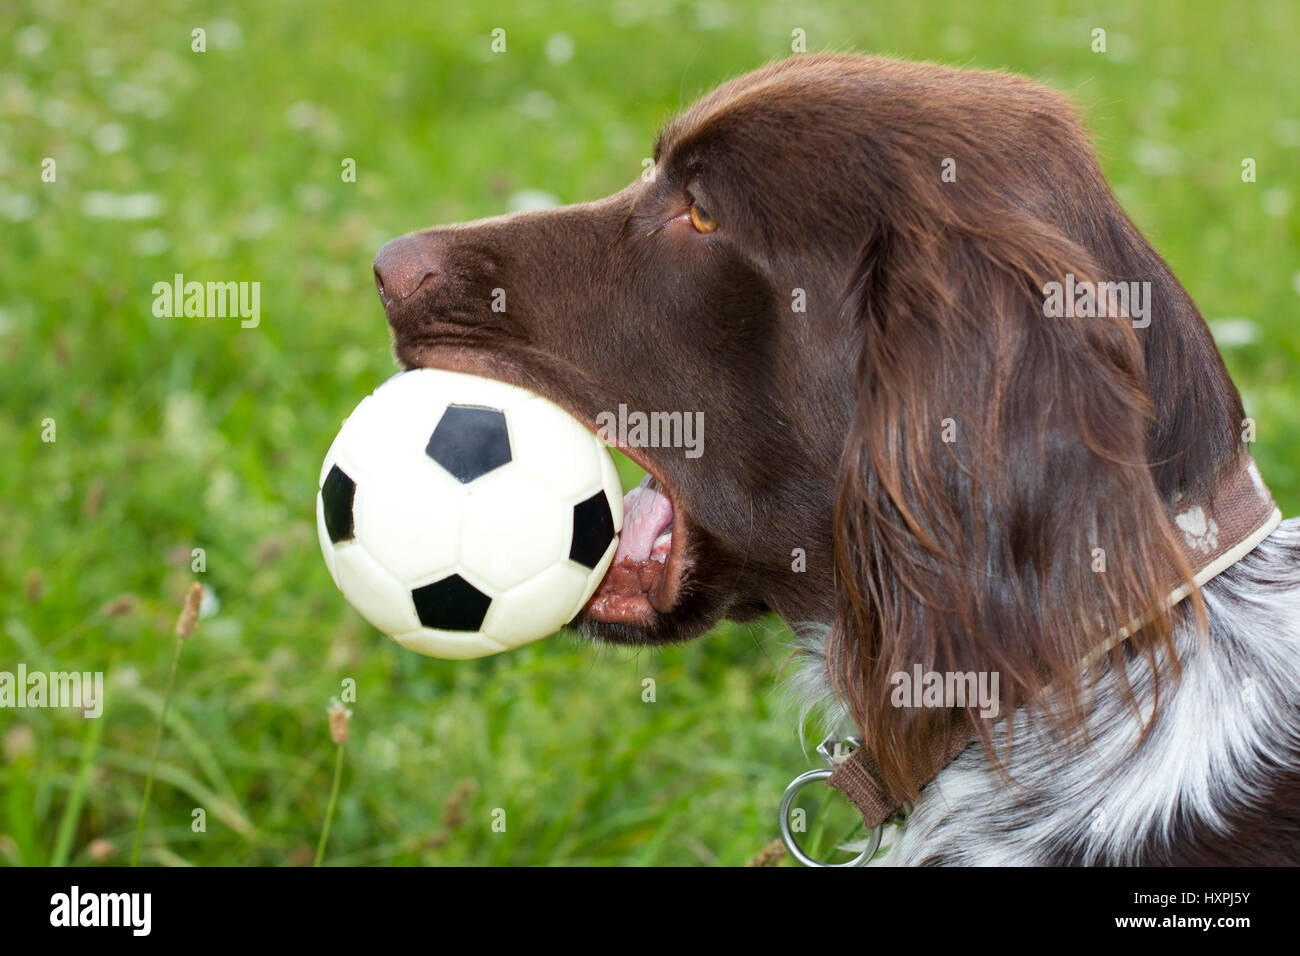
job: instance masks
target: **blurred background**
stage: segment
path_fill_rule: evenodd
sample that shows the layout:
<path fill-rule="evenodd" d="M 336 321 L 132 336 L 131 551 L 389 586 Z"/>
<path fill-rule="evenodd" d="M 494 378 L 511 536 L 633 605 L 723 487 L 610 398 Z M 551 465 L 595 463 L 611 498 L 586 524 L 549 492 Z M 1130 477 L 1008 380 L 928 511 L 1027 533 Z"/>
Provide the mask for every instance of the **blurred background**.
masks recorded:
<path fill-rule="evenodd" d="M 723 627 L 689 646 L 639 653 L 586 646 L 566 634 L 490 660 L 445 663 L 408 653 L 365 625 L 336 592 L 320 559 L 312 522 L 318 466 L 344 415 L 395 368 L 369 265 L 383 240 L 428 225 L 604 196 L 637 176 L 664 119 L 718 82 L 791 52 L 792 30 L 804 30 L 808 49 L 867 52 L 1024 73 L 1075 98 L 1121 202 L 1202 307 L 1258 427 L 1257 460 L 1286 516 L 1300 507 L 1300 221 L 1296 210 L 1300 163 L 1300 9 L 1292 2 L 773 2 L 626 0 L 566 4 L 341 2 L 152 4 L 42 0 L 0 6 L 0 518 L 0 669 L 105 671 L 108 703 L 99 722 L 66 710 L 0 710 L 0 861 L 6 864 L 124 863 L 130 853 L 183 594 L 194 579 L 206 586 L 203 615 L 181 658 L 140 859 L 146 864 L 310 864 L 328 804 L 334 761 L 325 708 L 349 678 L 356 682 L 350 735 L 327 864 L 742 864 L 775 836 L 775 806 L 787 779 L 811 766 L 777 684 L 792 638 L 779 622 Z M 245 330 L 235 318 L 155 318 L 151 286 L 178 273 L 189 279 L 261 282 L 261 325 Z M 492 832 L 492 809 L 507 809 L 507 832 Z M 193 29 L 206 30 L 206 52 L 191 51 Z M 505 29 L 506 53 L 490 51 L 495 28 Z M 56 159 L 56 181 L 42 182 L 44 158 Z M 1243 159 L 1255 160 L 1256 182 L 1242 182 Z M 355 159 L 356 182 L 341 179 L 344 159 Z M 192 571 L 193 548 L 204 549 L 206 571 Z M 641 700 L 644 679 L 656 681 L 655 702 Z M 1093 52 L 1096 28 L 1106 30 L 1106 52 Z M 41 441 L 47 418 L 55 421 L 57 441 Z"/>

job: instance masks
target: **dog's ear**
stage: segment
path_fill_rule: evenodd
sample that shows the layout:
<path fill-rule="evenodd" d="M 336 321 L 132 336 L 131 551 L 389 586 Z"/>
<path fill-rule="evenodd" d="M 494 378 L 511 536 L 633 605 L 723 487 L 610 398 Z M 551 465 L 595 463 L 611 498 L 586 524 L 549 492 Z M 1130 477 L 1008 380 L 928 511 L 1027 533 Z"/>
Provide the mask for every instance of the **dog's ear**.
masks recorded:
<path fill-rule="evenodd" d="M 901 797 L 917 793 L 916 770 L 934 734 L 946 731 L 958 714 L 952 710 L 897 705 L 900 673 L 911 683 L 916 664 L 925 672 L 997 674 L 1002 716 L 1053 684 L 1045 716 L 1059 730 L 1077 729 L 1082 718 L 1083 659 L 1107 638 L 1142 620 L 1139 645 L 1146 653 L 1171 645 L 1170 590 L 1190 577 L 1151 474 L 1147 445 L 1153 415 L 1141 347 L 1128 316 L 1072 318 L 1045 316 L 1046 284 L 1103 280 L 1088 253 L 1049 224 L 1002 209 L 967 228 L 894 219 L 878 228 L 864 248 L 845 306 L 861 337 L 856 410 L 837 478 L 835 528 L 837 617 L 826 648 L 833 682 L 860 724 L 888 787 Z M 990 744 L 988 721 L 977 721 L 986 743 Z"/>

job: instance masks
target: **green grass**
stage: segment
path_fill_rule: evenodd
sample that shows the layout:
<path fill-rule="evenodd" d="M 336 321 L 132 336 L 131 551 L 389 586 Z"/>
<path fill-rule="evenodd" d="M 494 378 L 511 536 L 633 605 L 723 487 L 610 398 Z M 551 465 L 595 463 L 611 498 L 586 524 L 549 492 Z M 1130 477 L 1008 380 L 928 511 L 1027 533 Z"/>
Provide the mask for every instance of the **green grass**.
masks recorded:
<path fill-rule="evenodd" d="M 775 836 L 773 811 L 786 780 L 808 766 L 773 684 L 789 641 L 781 626 L 725 627 L 688 646 L 638 654 L 583 646 L 568 635 L 482 662 L 435 662 L 402 650 L 364 625 L 335 592 L 317 552 L 312 514 L 317 467 L 342 417 L 394 368 L 368 265 L 382 240 L 424 225 L 501 213 L 516 190 L 544 189 L 565 202 L 605 195 L 638 174 L 657 127 L 671 112 L 717 82 L 788 52 L 793 27 L 806 29 L 809 49 L 860 50 L 1027 73 L 1076 98 L 1120 197 L 1210 318 L 1248 317 L 1259 331 L 1253 342 L 1224 350 L 1260 432 L 1255 456 L 1287 515 L 1299 506 L 1300 222 L 1296 214 L 1300 144 L 1300 11 L 1292 3 L 673 3 L 494 4 L 194 3 L 182 15 L 152 5 L 41 0 L 0 9 L 0 396 L 0 668 L 106 670 L 109 692 L 101 728 L 59 710 L 0 711 L 0 862 L 125 862 L 141 800 L 180 599 L 197 576 L 222 602 L 187 645 L 160 755 L 141 862 L 169 864 L 311 864 L 329 801 L 334 759 L 324 708 L 350 677 L 358 691 L 326 864 L 738 864 Z M 263 323 L 153 317 L 151 285 L 178 272 L 191 278 L 260 281 Z M 94 193 L 145 194 L 139 219 L 96 218 Z M 473 781 L 459 825 L 445 825 L 443 803 L 462 781 Z M 573 39 L 573 59 L 552 64 L 543 51 L 557 32 Z M 492 28 L 507 29 L 508 53 L 487 52 Z M 140 599 L 122 614 L 100 609 L 123 593 Z M 190 30 L 208 29 L 208 52 L 190 53 Z M 1107 28 L 1109 53 L 1089 50 L 1092 28 Z M 1241 183 L 1241 158 L 1257 160 L 1258 183 Z M 357 160 L 358 182 L 340 182 L 342 158 Z M 39 181 L 45 156 L 57 159 L 57 183 Z M 206 572 L 189 570 L 194 547 L 206 549 Z M 40 441 L 44 418 L 56 420 L 57 442 Z M 657 681 L 657 702 L 640 700 L 645 677 Z M 506 832 L 492 830 L 493 809 L 505 809 Z"/>

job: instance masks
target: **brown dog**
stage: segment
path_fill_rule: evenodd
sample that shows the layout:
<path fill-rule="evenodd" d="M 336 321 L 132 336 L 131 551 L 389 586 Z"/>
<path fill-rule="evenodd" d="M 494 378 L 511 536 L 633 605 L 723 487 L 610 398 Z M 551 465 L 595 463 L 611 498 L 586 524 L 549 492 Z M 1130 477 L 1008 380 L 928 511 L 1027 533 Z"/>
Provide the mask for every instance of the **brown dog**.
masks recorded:
<path fill-rule="evenodd" d="M 940 672 L 998 672 L 1005 715 L 1053 682 L 1060 695 L 1043 722 L 1061 732 L 1089 727 L 1132 688 L 1151 695 L 1166 662 L 1184 661 L 1204 620 L 1235 635 L 1254 633 L 1261 621 L 1229 621 L 1214 607 L 1215 587 L 1236 592 L 1231 569 L 1191 602 L 1168 609 L 1171 587 L 1192 580 L 1169 513 L 1179 501 L 1208 499 L 1218 479 L 1243 461 L 1241 402 L 1195 304 L 1117 204 L 1068 105 L 1057 95 L 1016 77 L 841 55 L 792 57 L 723 85 L 666 127 L 655 146 L 653 173 L 602 201 L 416 232 L 385 244 L 374 267 L 401 364 L 462 370 L 516 383 L 553 399 L 594 429 L 598 416 L 620 407 L 702 413 L 709 430 L 705 454 L 693 459 L 672 448 L 625 448 L 655 479 L 628 508 L 641 525 L 577 626 L 589 637 L 645 645 L 694 637 L 726 615 L 740 621 L 771 610 L 790 622 L 822 624 L 825 685 L 837 688 L 893 792 L 916 795 L 916 759 L 952 719 L 950 710 L 901 710 L 891 704 L 891 678 L 920 664 Z M 991 782 L 983 804 L 1007 807 L 1003 832 L 962 820 L 966 843 L 944 841 L 946 815 L 919 816 L 909 860 L 961 860 L 963 844 L 1008 861 L 1192 861 L 1229 855 L 1296 860 L 1300 712 L 1294 674 L 1275 687 L 1284 733 L 1252 758 L 1278 768 L 1269 787 L 1247 799 L 1245 778 L 1214 783 L 1219 801 L 1200 810 L 1224 823 L 1203 839 L 1193 811 L 1173 809 L 1191 783 L 1179 777 L 1129 829 L 1099 838 L 1088 814 L 1059 821 L 1047 850 L 1016 854 L 1015 813 L 1028 806 Z M 1047 285 L 1129 282 L 1146 297 L 1107 317 L 1046 318 Z M 1144 620 L 1127 647 L 1135 671 L 1087 702 L 1081 663 L 1100 638 Z M 1279 594 L 1300 590 L 1297 531 L 1284 525 L 1251 560 L 1275 560 Z M 1229 839 L 1268 818 L 1292 827 L 1273 857 Z M 1087 772 L 1141 776 L 1142 724 L 1114 730 L 1129 756 Z M 975 747 L 953 767 L 984 775 L 989 759 Z M 1110 554 L 1104 575 L 1089 563 L 1098 546 Z M 1218 675 L 1231 685 L 1254 670 Z M 1262 669 L 1276 652 L 1252 651 Z M 1065 780 L 1043 769 L 1045 787 Z M 1000 731 L 982 727 L 986 748 Z"/>

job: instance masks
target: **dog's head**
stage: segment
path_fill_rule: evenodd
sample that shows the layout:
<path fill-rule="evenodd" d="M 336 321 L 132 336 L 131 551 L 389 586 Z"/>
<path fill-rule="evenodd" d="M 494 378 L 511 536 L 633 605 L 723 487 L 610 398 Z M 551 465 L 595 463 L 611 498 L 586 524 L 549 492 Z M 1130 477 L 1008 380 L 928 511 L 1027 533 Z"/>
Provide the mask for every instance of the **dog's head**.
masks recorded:
<path fill-rule="evenodd" d="M 771 609 L 790 621 L 835 621 L 828 652 L 833 676 L 873 739 L 885 776 L 899 781 L 934 715 L 889 713 L 888 675 L 918 663 L 937 670 L 999 670 L 1008 702 L 1072 670 L 1091 642 L 1147 613 L 1155 640 L 1165 633 L 1166 566 L 1179 567 L 1164 506 L 1177 494 L 1198 494 L 1236 451 L 1240 403 L 1193 303 L 1113 200 L 1078 123 L 1061 97 L 1016 77 L 829 54 L 784 60 L 721 86 L 668 125 L 656 142 L 652 172 L 602 201 L 427 230 L 392 240 L 377 254 L 375 273 L 402 365 L 451 368 L 510 381 L 548 396 L 595 429 L 601 415 L 618 411 L 702 413 L 706 438 L 699 458 L 672 447 L 626 447 L 672 502 L 671 543 L 664 568 L 582 615 L 581 631 L 613 642 L 654 643 L 694 636 L 725 615 L 740 619 Z M 1045 284 L 1104 280 L 1149 282 L 1144 316 L 1049 318 L 1043 312 Z M 663 530 L 642 528 L 641 552 Z"/>

